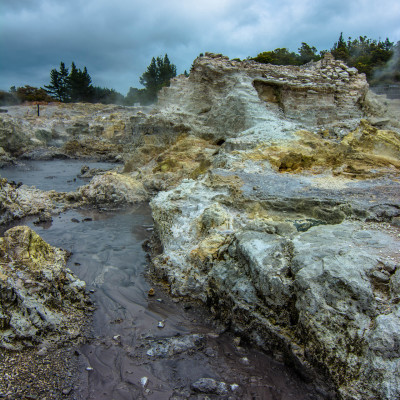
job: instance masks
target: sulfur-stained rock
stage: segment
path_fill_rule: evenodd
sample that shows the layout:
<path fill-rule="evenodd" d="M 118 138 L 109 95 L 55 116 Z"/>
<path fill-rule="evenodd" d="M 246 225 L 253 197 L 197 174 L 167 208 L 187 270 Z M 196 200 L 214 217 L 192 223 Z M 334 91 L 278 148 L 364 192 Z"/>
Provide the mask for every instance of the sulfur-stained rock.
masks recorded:
<path fill-rule="evenodd" d="M 296 180 L 283 183 L 277 172 L 271 172 L 264 183 L 257 175 L 257 192 L 255 197 L 252 182 L 246 182 L 250 175 L 242 174 L 242 184 L 233 189 L 229 184 L 230 175 L 210 174 L 198 182 L 186 181 L 171 191 L 159 193 L 151 202 L 156 230 L 163 246 L 163 254 L 153 257 L 153 271 L 155 275 L 169 282 L 171 293 L 178 296 L 188 296 L 205 302 L 217 316 L 261 346 L 285 359 L 298 368 L 299 372 L 323 386 L 334 387 L 343 399 L 382 398 L 396 398 L 400 393 L 400 376 L 395 369 L 400 357 L 397 353 L 397 331 L 399 327 L 399 316 L 397 280 L 399 237 L 367 224 L 356 211 L 360 200 L 367 214 L 368 206 L 361 200 L 370 196 L 368 185 L 355 196 L 340 200 L 340 190 L 318 194 L 304 181 L 297 186 Z M 323 380 L 319 380 L 317 372 L 322 365 L 326 374 Z M 383 192 L 376 201 L 386 202 L 390 199 Z M 352 216 L 353 221 L 346 221 L 347 216 Z"/>
<path fill-rule="evenodd" d="M 85 291 L 85 283 L 77 278 L 66 266 L 66 252 L 51 246 L 32 230 L 26 226 L 18 226 L 8 230 L 0 240 L 0 347 L 16 349 L 29 345 L 35 345 L 45 340 L 54 342 L 72 339 L 78 336 L 84 327 L 90 307 L 90 301 Z"/>
<path fill-rule="evenodd" d="M 148 194 L 141 182 L 134 178 L 128 175 L 120 174 L 113 172 L 109 172 L 102 175 L 95 176 L 89 184 L 78 189 L 78 194 L 83 198 L 85 202 L 96 205 L 115 204 L 130 204 L 142 202 L 148 199 Z"/>
<path fill-rule="evenodd" d="M 33 187 L 29 187 L 24 185 L 20 186 L 10 183 L 4 178 L 0 178 L 0 225 L 31 215 L 41 215 L 43 212 L 49 218 L 50 214 L 60 212 L 71 206 L 71 202 L 67 199 L 73 197 L 75 202 L 75 196 L 71 196 L 65 193 L 58 193 L 54 191 L 43 191 Z"/>
<path fill-rule="evenodd" d="M 293 366 L 303 375 L 328 391 L 334 388 L 339 398 L 356 400 L 377 398 L 391 399 L 400 397 L 399 350 L 400 332 L 399 291 L 400 145 L 400 126 L 397 104 L 371 94 L 364 76 L 327 53 L 319 62 L 299 67 L 266 65 L 248 61 L 232 61 L 221 55 L 208 54 L 195 60 L 189 77 L 178 76 L 159 95 L 159 103 L 151 110 L 79 104 L 45 107 L 40 120 L 18 107 L 2 119 L 0 144 L 9 155 L 20 145 L 35 149 L 30 154 L 40 154 L 39 146 L 53 146 L 72 156 L 118 157 L 126 160 L 123 173 L 110 172 L 93 178 L 88 185 L 68 194 L 46 193 L 22 186 L 18 188 L 2 180 L 0 190 L 0 222 L 35 213 L 56 212 L 72 205 L 120 206 L 150 199 L 156 234 L 161 243 L 162 253 L 153 256 L 152 272 L 156 278 L 168 283 L 172 295 L 189 297 L 203 301 L 215 315 L 240 333 Z M 2 240 L 0 255 L 4 258 L 9 252 L 28 268 L 32 256 L 45 265 L 53 259 L 52 249 L 42 245 L 27 253 L 27 243 L 37 242 L 26 232 L 18 236 L 22 246 L 7 250 Z M 0 310 L 0 329 L 25 332 L 26 337 L 40 336 L 36 314 L 32 312 L 33 323 Z M 174 349 L 191 349 L 194 341 L 187 337 L 152 343 L 153 356 L 174 355 Z M 192 390 L 217 396 L 220 382 L 199 380 Z M 1 282 L 6 281 L 18 262 L 2 264 Z M 58 326 L 57 315 L 38 306 L 50 326 Z M 4 301 L 14 304 L 16 291 L 3 290 Z M 82 288 L 81 282 L 62 286 L 65 293 Z M 15 278 L 15 287 L 20 291 L 25 281 Z M 12 141 L 13 128 L 19 145 Z"/>

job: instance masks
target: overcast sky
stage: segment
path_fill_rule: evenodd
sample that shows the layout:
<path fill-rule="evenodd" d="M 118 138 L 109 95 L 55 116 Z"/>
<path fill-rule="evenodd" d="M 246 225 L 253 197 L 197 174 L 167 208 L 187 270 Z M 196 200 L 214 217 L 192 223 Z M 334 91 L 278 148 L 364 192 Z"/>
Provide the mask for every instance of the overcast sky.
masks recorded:
<path fill-rule="evenodd" d="M 178 73 L 189 70 L 193 60 L 202 52 L 218 52 L 233 58 L 243 58 L 280 47 L 286 47 L 296 52 L 302 41 L 315 46 L 319 50 L 330 49 L 342 31 L 345 38 L 365 35 L 373 39 L 388 38 L 396 43 L 400 38 L 400 0 L 167 0 L 0 0 L 0 89 L 7 90 L 14 85 L 18 87 L 27 84 L 39 87 L 49 83 L 50 69 L 59 68 L 60 61 L 64 61 L 68 67 L 73 60 L 79 69 L 86 66 L 94 85 L 115 89 L 125 95 L 130 87 L 140 87 L 139 77 L 145 71 L 153 56 L 168 54 L 169 58 L 177 67 Z"/>

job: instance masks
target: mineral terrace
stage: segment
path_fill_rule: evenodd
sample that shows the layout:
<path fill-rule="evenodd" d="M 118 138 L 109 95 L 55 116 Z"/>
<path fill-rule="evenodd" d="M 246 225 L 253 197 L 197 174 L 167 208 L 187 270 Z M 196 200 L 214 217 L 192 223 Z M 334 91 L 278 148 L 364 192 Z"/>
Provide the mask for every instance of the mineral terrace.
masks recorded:
<path fill-rule="evenodd" d="M 0 156 L 3 164 L 13 162 L 19 158 L 86 157 L 125 161 L 123 170 L 96 175 L 89 184 L 72 193 L 44 192 L 2 180 L 0 218 L 3 223 L 30 214 L 50 214 L 81 205 L 116 206 L 150 200 L 160 249 L 151 256 L 153 277 L 168 283 L 172 295 L 196 299 L 206 304 L 214 314 L 233 330 L 293 366 L 305 377 L 328 391 L 333 389 L 341 399 L 394 399 L 400 397 L 400 182 L 400 104 L 370 92 L 365 77 L 327 54 L 323 60 L 300 67 L 263 65 L 248 61 L 237 62 L 220 55 L 207 54 L 196 59 L 189 77 L 180 76 L 159 94 L 158 104 L 153 109 L 77 104 L 44 106 L 40 118 L 29 114 L 29 108 L 13 107 L 0 117 Z M 0 264 L 0 277 L 13 273 L 8 261 Z M 8 314 L 21 311 L 6 308 Z M 8 323 L 1 326 L 3 337 Z"/>

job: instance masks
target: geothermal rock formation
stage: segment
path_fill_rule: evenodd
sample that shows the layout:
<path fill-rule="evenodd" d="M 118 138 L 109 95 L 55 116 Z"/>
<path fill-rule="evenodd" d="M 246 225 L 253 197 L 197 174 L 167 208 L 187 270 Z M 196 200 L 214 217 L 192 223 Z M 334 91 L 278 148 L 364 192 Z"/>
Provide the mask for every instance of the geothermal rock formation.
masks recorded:
<path fill-rule="evenodd" d="M 333 389 L 344 399 L 396 398 L 400 396 L 399 350 L 400 334 L 399 280 L 400 240 L 400 127 L 398 103 L 370 93 L 364 76 L 328 55 L 323 60 L 300 67 L 263 65 L 248 61 L 231 61 L 224 56 L 207 54 L 196 59 L 189 77 L 180 76 L 160 92 L 158 105 L 150 111 L 128 108 L 108 110 L 102 106 L 48 106 L 48 120 L 44 109 L 42 120 L 25 118 L 24 124 L 18 124 L 18 113 L 2 118 L 0 138 L 4 159 L 19 155 L 15 143 L 23 143 L 25 154 L 35 156 L 40 148 L 51 145 L 55 153 L 113 157 L 120 155 L 126 161 L 123 173 L 110 172 L 94 178 L 90 184 L 73 193 L 48 195 L 40 212 L 55 212 L 67 204 L 116 205 L 150 199 L 161 252 L 152 256 L 154 277 L 168 282 L 172 295 L 189 297 L 204 302 L 214 314 L 237 332 L 294 366 L 308 379 L 313 379 L 328 392 Z M 32 193 L 25 187 L 15 188 L 3 181 L 1 195 L 7 200 L 0 211 L 9 219 L 30 213 L 22 199 Z M 68 107 L 68 123 L 54 111 L 57 107 L 65 114 Z M 91 115 L 83 117 L 85 107 Z"/>
<path fill-rule="evenodd" d="M 371 113 L 374 108 L 364 76 L 327 56 L 321 62 L 303 67 L 284 67 L 232 62 L 223 57 L 210 56 L 198 60 L 189 78 L 179 78 L 161 94 L 161 106 L 170 112 L 187 113 L 194 119 L 198 117 L 201 134 L 222 143 L 207 174 L 195 180 L 185 180 L 174 189 L 160 193 L 150 202 L 163 252 L 153 259 L 155 274 L 170 283 L 172 294 L 199 299 L 211 307 L 213 312 L 239 332 L 298 368 L 300 372 L 317 379 L 316 371 L 321 369 L 343 399 L 396 398 L 400 393 L 400 377 L 397 371 L 400 316 L 398 303 L 400 187 L 398 181 L 400 162 L 400 138 L 395 120 L 384 119 L 385 130 Z"/>
<path fill-rule="evenodd" d="M 66 252 L 52 247 L 41 239 L 36 233 L 26 226 L 19 226 L 8 230 L 0 240 L 0 347 L 8 348 L 14 350 L 41 343 L 45 340 L 49 343 L 74 338 L 80 335 L 83 326 L 86 319 L 86 312 L 90 303 L 89 297 L 85 292 L 85 283 L 77 278 L 66 266 Z"/>

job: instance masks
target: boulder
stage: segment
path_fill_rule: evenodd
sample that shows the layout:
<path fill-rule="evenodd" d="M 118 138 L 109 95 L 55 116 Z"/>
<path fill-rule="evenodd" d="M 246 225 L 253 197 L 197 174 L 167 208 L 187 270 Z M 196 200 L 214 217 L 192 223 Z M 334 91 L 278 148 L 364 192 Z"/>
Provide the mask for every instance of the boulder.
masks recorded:
<path fill-rule="evenodd" d="M 44 341 L 56 342 L 74 339 L 81 333 L 86 321 L 91 302 L 85 290 L 85 283 L 77 278 L 66 266 L 67 253 L 63 250 L 52 247 L 27 226 L 18 226 L 8 230 L 0 240 L 0 346 L 9 349 L 20 349 L 26 346 L 36 345 Z"/>

